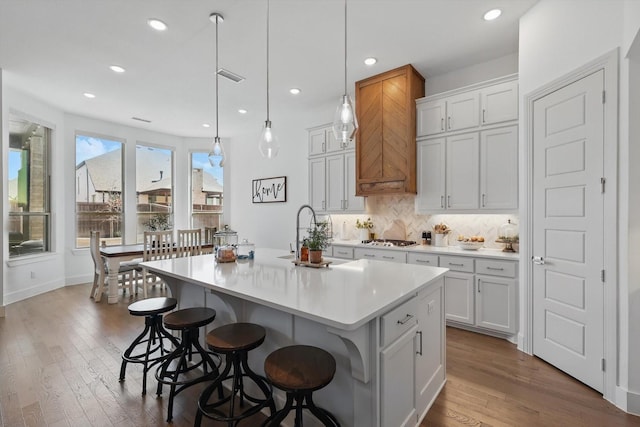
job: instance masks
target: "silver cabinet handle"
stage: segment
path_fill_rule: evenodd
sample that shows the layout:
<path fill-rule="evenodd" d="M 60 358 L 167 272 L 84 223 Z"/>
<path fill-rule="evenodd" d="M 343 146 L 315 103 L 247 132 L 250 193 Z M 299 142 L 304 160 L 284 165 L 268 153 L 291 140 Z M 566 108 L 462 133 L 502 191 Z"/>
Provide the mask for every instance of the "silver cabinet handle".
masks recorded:
<path fill-rule="evenodd" d="M 325 150 L 326 144 L 324 143 L 322 143 L 322 150 L 320 151 L 325 152 Z"/>
<path fill-rule="evenodd" d="M 324 211 L 325 207 L 325 202 L 323 199 L 322 204 L 322 208 Z"/>
<path fill-rule="evenodd" d="M 450 199 L 450 195 L 447 195 L 447 207 L 450 208 L 451 206 Z"/>
<path fill-rule="evenodd" d="M 451 116 L 448 116 L 448 129 L 451 130 Z"/>
<path fill-rule="evenodd" d="M 364 254 L 364 257 L 373 258 L 375 258 L 375 255 L 373 254 Z"/>
<path fill-rule="evenodd" d="M 423 352 L 423 335 L 422 331 L 417 331 L 416 334 L 419 334 L 420 338 L 419 350 L 415 353 L 422 356 Z"/>
<path fill-rule="evenodd" d="M 392 260 L 395 258 L 392 256 L 384 256 L 383 254 L 382 258 L 384 259 L 388 259 Z"/>
<path fill-rule="evenodd" d="M 444 195 L 441 195 L 441 208 L 444 208 Z"/>
<path fill-rule="evenodd" d="M 454 263 L 450 262 L 448 264 L 451 266 L 455 266 L 462 267 L 465 265 L 462 263 Z"/>
<path fill-rule="evenodd" d="M 532 258 L 533 263 L 539 265 L 544 265 L 545 263 L 545 261 L 543 257 L 535 256 Z"/>
<path fill-rule="evenodd" d="M 416 259 L 416 262 L 420 263 L 431 264 L 431 261 L 429 260 Z"/>
<path fill-rule="evenodd" d="M 397 321 L 397 324 L 403 325 L 405 324 L 413 318 L 414 316 L 409 314 L 405 314 L 407 315 L 402 319 Z"/>
<path fill-rule="evenodd" d="M 478 279 L 477 290 L 478 293 L 482 292 L 481 291 L 480 287 L 481 283 L 481 279 Z"/>
<path fill-rule="evenodd" d="M 444 117 L 441 117 L 441 130 L 444 131 Z"/>
<path fill-rule="evenodd" d="M 504 268 L 499 268 L 487 266 L 486 268 L 487 270 L 504 271 Z"/>
<path fill-rule="evenodd" d="M 344 200 L 344 210 L 347 210 L 348 208 L 348 200 Z"/>
<path fill-rule="evenodd" d="M 482 123 L 485 123 L 486 122 L 485 117 L 485 111 L 487 110 L 483 109 L 482 112 Z"/>
<path fill-rule="evenodd" d="M 485 207 L 485 195 L 483 192 L 482 197 L 482 207 Z"/>

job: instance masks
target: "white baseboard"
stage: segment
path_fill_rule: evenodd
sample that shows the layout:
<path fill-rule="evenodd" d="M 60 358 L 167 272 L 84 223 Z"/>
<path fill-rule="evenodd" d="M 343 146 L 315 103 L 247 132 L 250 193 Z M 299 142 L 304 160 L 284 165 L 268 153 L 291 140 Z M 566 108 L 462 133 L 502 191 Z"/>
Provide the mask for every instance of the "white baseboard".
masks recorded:
<path fill-rule="evenodd" d="M 64 286 L 63 282 L 60 280 L 55 280 L 55 281 L 44 283 L 39 284 L 35 286 L 4 294 L 4 302 L 6 305 L 26 299 L 44 293 L 60 288 Z"/>
<path fill-rule="evenodd" d="M 70 277 L 66 277 L 65 282 L 65 286 L 69 286 L 90 283 L 92 283 L 93 279 L 93 275 L 91 274 L 82 274 L 84 275 L 79 275 Z"/>
<path fill-rule="evenodd" d="M 638 415 L 640 416 L 640 393 L 630 392 L 632 391 L 627 391 L 627 406 L 626 411 L 631 414 Z"/>

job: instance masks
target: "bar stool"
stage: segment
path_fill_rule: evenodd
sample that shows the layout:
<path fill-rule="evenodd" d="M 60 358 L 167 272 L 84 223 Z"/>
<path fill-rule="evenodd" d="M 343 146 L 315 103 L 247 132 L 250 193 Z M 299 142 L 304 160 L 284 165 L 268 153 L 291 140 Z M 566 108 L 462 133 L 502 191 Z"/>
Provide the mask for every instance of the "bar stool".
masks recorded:
<path fill-rule="evenodd" d="M 336 363 L 334 357 L 326 351 L 316 347 L 301 345 L 294 345 L 275 350 L 265 360 L 265 373 L 268 380 L 276 387 L 286 392 L 286 402 L 283 408 L 268 418 L 261 426 L 278 427 L 291 410 L 295 409 L 295 427 L 303 427 L 302 409 L 307 409 L 320 421 L 326 426 L 335 427 L 340 427 L 338 421 L 330 412 L 315 405 L 312 399 L 313 391 L 321 389 L 330 383 L 334 376 L 336 368 Z"/>
<path fill-rule="evenodd" d="M 145 327 L 142 333 L 135 338 L 131 344 L 123 353 L 119 380 L 122 382 L 125 378 L 127 363 L 139 363 L 143 365 L 143 381 L 142 394 L 146 395 L 147 372 L 155 365 L 166 359 L 171 354 L 171 349 L 165 346 L 167 340 L 176 347 L 179 346 L 179 341 L 164 329 L 162 322 L 162 314 L 173 310 L 177 305 L 177 300 L 173 298 L 162 297 L 139 300 L 133 303 L 128 306 L 129 313 L 134 316 L 145 316 Z"/>
<path fill-rule="evenodd" d="M 220 375 L 201 393 L 198 403 L 198 411 L 194 425 L 200 427 L 203 416 L 217 421 L 226 422 L 229 427 L 235 426 L 239 421 L 247 418 L 259 412 L 262 408 L 269 406 L 272 415 L 276 410 L 272 395 L 272 388 L 265 378 L 252 371 L 248 365 L 248 352 L 260 346 L 265 341 L 266 331 L 262 326 L 250 323 L 233 323 L 215 329 L 208 333 L 206 340 L 209 349 L 218 354 L 225 355 L 225 368 Z M 223 382 L 232 379 L 231 392 L 228 396 L 208 403 L 210 398 L 216 389 L 220 390 Z M 245 378 L 248 378 L 259 387 L 264 397 L 249 396 L 244 388 Z M 255 404 L 240 413 L 236 413 L 236 396 L 238 396 L 240 407 L 244 406 L 245 399 Z M 227 412 L 220 411 L 221 407 L 227 407 Z M 229 374 L 232 368 L 234 373 Z"/>
<path fill-rule="evenodd" d="M 158 382 L 157 395 L 162 395 L 162 384 L 170 385 L 167 423 L 172 420 L 173 402 L 175 396 L 188 387 L 215 377 L 219 375 L 218 367 L 220 360 L 219 356 L 204 349 L 199 342 L 199 328 L 210 323 L 215 319 L 216 313 L 214 309 L 203 307 L 194 307 L 174 311 L 164 317 L 164 326 L 168 329 L 181 331 L 181 341 L 175 350 L 161 363 L 156 372 L 155 377 Z M 205 373 L 194 376 L 191 372 L 200 367 Z M 194 353 L 201 359 L 191 364 Z M 215 357 L 219 363 L 213 362 Z"/>

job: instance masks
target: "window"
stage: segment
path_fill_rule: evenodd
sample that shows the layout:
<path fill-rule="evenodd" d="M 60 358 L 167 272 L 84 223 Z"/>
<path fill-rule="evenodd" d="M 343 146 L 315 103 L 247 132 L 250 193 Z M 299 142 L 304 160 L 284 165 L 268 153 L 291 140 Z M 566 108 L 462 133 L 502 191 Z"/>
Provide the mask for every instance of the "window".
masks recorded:
<path fill-rule="evenodd" d="M 100 137 L 76 134 L 76 247 L 81 248 L 89 246 L 89 237 L 92 230 L 100 231 L 101 240 L 108 245 L 119 245 L 123 243 L 123 182 L 122 175 L 123 153 L 123 142 Z"/>
<path fill-rule="evenodd" d="M 173 154 L 172 150 L 140 145 L 136 145 L 136 186 L 137 208 L 137 242 L 141 243 L 143 239 L 143 231 L 149 231 L 170 229 L 173 227 L 172 204 L 172 193 L 173 183 L 172 179 L 173 161 Z"/>
<path fill-rule="evenodd" d="M 49 157 L 51 129 L 10 113 L 9 118 L 8 188 L 9 216 L 9 256 L 13 257 L 50 251 Z"/>
<path fill-rule="evenodd" d="M 222 223 L 223 205 L 223 167 L 212 167 L 208 159 L 208 153 L 202 152 L 193 152 L 191 155 L 191 169 L 192 177 L 191 182 L 192 222 L 192 227 L 201 229 L 214 227 L 219 229 Z"/>

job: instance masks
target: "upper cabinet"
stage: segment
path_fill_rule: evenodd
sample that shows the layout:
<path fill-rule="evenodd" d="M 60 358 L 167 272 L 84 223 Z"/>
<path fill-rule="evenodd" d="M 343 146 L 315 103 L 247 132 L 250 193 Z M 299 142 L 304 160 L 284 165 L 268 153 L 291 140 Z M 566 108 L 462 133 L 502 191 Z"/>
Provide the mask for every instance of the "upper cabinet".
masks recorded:
<path fill-rule="evenodd" d="M 391 194 L 416 193 L 416 107 L 415 100 L 424 96 L 424 79 L 411 65 L 407 65 L 357 82 L 355 94 L 356 102 L 356 110 L 359 126 L 356 141 L 356 194 L 360 196 Z"/>
<path fill-rule="evenodd" d="M 323 126 L 324 127 L 314 128 L 309 130 L 309 156 L 319 155 L 339 152 L 345 150 L 354 148 L 354 143 L 352 139 L 346 143 L 342 143 L 336 140 L 331 127 Z"/>
<path fill-rule="evenodd" d="M 424 98 L 417 101 L 417 133 L 418 137 L 465 130 L 514 120 L 518 119 L 518 83 L 513 75 L 482 87 L 482 84 L 472 86 Z"/>

